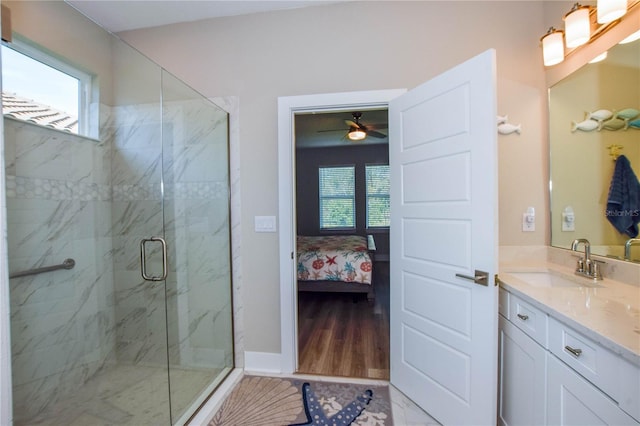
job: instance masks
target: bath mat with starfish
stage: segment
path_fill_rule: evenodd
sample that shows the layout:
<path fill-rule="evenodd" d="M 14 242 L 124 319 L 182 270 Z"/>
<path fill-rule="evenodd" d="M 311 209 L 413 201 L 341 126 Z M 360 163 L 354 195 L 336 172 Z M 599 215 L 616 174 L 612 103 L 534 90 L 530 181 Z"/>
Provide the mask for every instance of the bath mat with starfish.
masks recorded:
<path fill-rule="evenodd" d="M 244 376 L 223 404 L 211 422 L 209 426 L 301 426 L 305 425 L 358 426 L 389 426 L 393 424 L 391 416 L 391 404 L 387 386 L 373 386 L 360 384 L 302 380 L 294 378 L 281 378 L 258 376 Z"/>

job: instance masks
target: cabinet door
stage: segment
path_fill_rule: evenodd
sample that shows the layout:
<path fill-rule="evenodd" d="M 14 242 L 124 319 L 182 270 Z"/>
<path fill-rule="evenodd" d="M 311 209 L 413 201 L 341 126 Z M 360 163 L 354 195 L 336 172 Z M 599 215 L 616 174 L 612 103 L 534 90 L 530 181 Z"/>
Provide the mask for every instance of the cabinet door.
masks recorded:
<path fill-rule="evenodd" d="M 509 321 L 500 316 L 499 323 L 499 404 L 498 425 L 545 425 L 546 413 L 546 350 Z"/>
<path fill-rule="evenodd" d="M 548 368 L 548 388 L 547 392 L 548 424 L 559 425 L 638 425 L 636 421 L 620 409 L 616 403 L 597 388 L 554 356 L 549 353 L 547 362 Z"/>

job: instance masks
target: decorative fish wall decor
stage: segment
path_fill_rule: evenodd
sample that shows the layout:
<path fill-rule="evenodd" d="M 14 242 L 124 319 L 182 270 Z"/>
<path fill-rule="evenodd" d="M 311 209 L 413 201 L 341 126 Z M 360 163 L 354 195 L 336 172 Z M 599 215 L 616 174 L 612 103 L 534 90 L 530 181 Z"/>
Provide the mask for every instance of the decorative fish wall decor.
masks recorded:
<path fill-rule="evenodd" d="M 520 134 L 521 130 L 521 124 L 516 125 L 509 123 L 504 122 L 506 123 L 499 124 L 498 127 L 498 132 L 501 134 L 506 135 L 514 133 Z"/>
<path fill-rule="evenodd" d="M 497 127 L 498 133 L 505 135 L 515 133 L 520 134 L 521 130 L 521 124 L 513 125 L 515 124 L 508 123 L 508 115 L 501 116 L 497 115 Z"/>
<path fill-rule="evenodd" d="M 586 132 L 590 132 L 595 130 L 600 131 L 603 129 L 610 131 L 625 130 L 629 128 L 640 129 L 640 110 L 635 108 L 625 108 L 618 111 L 613 111 L 606 109 L 599 109 L 592 112 L 586 112 L 584 120 L 579 122 L 571 121 L 571 131 L 574 132 L 578 130 Z"/>
<path fill-rule="evenodd" d="M 613 117 L 614 112 L 604 109 L 600 109 L 591 113 L 587 112 L 586 115 L 585 119 L 591 119 L 600 122 L 607 120 Z"/>
<path fill-rule="evenodd" d="M 571 132 L 575 132 L 575 131 L 579 130 L 587 132 L 593 131 L 597 129 L 599 130 L 601 125 L 598 121 L 590 119 L 586 119 L 586 120 L 579 122 L 572 121 L 571 126 Z"/>
<path fill-rule="evenodd" d="M 640 119 L 636 119 L 628 122 L 628 126 L 631 128 L 638 129 L 640 129 Z"/>
<path fill-rule="evenodd" d="M 617 118 L 613 118 L 613 119 L 607 121 L 602 124 L 602 128 L 608 130 L 613 130 L 611 131 L 619 130 L 625 128 L 625 121 L 621 119 Z"/>
<path fill-rule="evenodd" d="M 634 108 L 627 108 L 620 111 L 616 112 L 615 117 L 624 120 L 630 120 L 636 118 L 639 114 L 640 116 L 640 110 L 638 110 Z"/>

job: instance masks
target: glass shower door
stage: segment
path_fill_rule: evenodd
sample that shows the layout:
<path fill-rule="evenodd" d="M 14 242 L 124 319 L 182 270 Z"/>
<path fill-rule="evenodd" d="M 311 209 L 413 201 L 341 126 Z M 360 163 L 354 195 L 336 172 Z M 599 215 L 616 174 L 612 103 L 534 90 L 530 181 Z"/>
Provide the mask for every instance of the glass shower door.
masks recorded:
<path fill-rule="evenodd" d="M 233 366 L 232 288 L 231 281 L 229 194 L 228 114 L 164 70 L 162 76 L 162 148 L 164 233 L 169 246 L 167 286 L 167 328 L 170 392 L 173 423 L 183 423 L 226 376 Z"/>
<path fill-rule="evenodd" d="M 102 105 L 101 139 L 110 147 L 111 227 L 113 262 L 113 305 L 114 325 L 113 374 L 104 375 L 103 389 L 112 389 L 119 394 L 118 399 L 110 403 L 115 407 L 127 406 L 124 411 L 130 416 L 122 423 L 134 425 L 171 424 L 171 409 L 167 363 L 166 284 L 162 277 L 166 267 L 163 261 L 163 247 L 155 238 L 164 237 L 163 211 L 162 164 L 162 99 L 161 88 L 162 72 L 160 67 L 120 40 L 111 35 L 110 90 L 102 93 L 108 97 L 109 105 Z M 159 281 L 143 279 L 142 268 L 149 277 L 161 277 Z M 144 259 L 141 255 L 141 248 L 145 248 Z M 142 241 L 154 239 L 141 246 Z"/>
<path fill-rule="evenodd" d="M 8 117 L 4 118 L 4 149 L 10 280 L 9 284 L 12 356 L 12 396 L 14 425 L 164 425 L 184 424 L 233 367 L 227 114 L 127 44 L 82 16 L 64 1 L 1 1 L 11 9 L 14 33 L 62 59 L 66 58 L 93 76 L 92 97 L 87 106 L 92 137 L 67 133 Z M 20 272 L 62 263 L 67 258 L 75 259 L 75 268 L 23 276 Z"/>

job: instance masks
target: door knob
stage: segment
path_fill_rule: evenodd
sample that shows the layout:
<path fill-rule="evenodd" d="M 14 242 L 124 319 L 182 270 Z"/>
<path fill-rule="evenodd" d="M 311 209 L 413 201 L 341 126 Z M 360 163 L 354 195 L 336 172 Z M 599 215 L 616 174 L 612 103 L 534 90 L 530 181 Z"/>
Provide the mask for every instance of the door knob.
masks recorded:
<path fill-rule="evenodd" d="M 475 275 L 473 276 L 466 275 L 464 274 L 456 273 L 456 277 L 457 277 L 473 281 L 474 283 L 486 286 L 488 286 L 488 273 L 483 271 L 475 270 Z"/>

